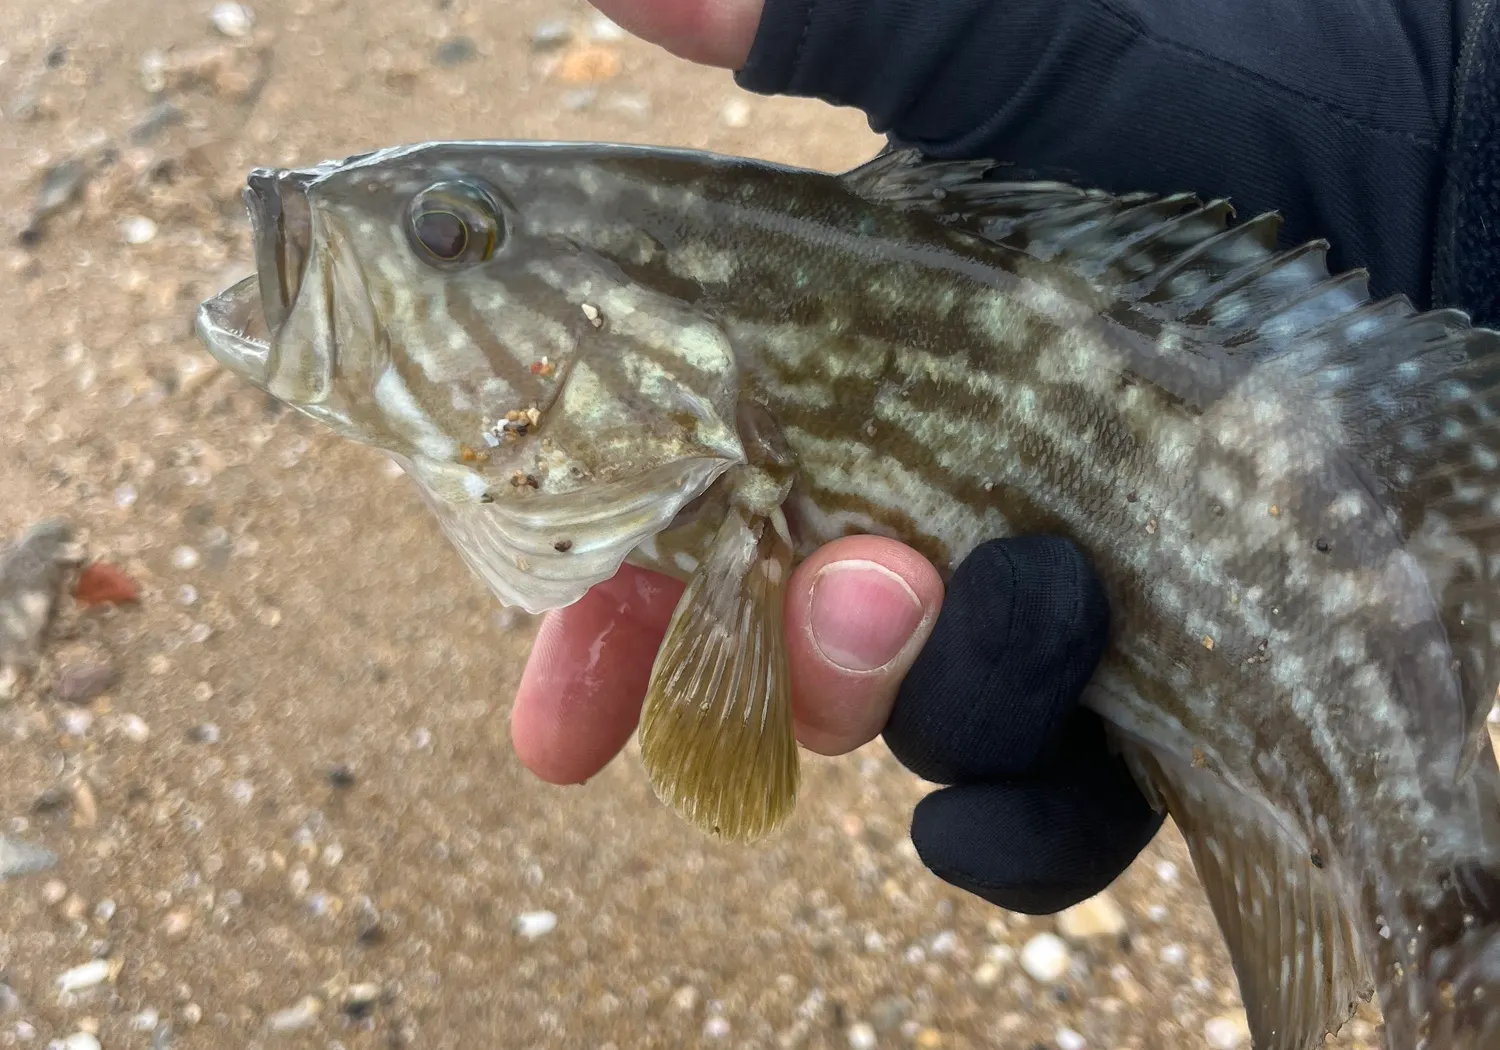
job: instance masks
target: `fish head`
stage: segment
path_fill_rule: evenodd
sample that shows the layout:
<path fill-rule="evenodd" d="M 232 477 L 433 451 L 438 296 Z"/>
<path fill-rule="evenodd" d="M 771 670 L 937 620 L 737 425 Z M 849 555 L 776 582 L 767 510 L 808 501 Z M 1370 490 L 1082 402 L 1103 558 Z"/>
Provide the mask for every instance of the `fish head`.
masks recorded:
<path fill-rule="evenodd" d="M 383 451 L 413 476 L 450 538 L 503 601 L 535 612 L 574 601 L 591 585 L 610 576 L 635 546 L 660 530 L 745 454 L 735 423 L 738 377 L 733 349 L 713 318 L 673 288 L 655 288 L 631 267 L 640 250 L 609 206 L 638 175 L 606 148 L 563 144 L 437 143 L 385 150 L 297 169 L 255 169 L 244 192 L 253 231 L 257 273 L 199 306 L 196 329 L 214 357 L 235 374 L 342 435 Z"/>

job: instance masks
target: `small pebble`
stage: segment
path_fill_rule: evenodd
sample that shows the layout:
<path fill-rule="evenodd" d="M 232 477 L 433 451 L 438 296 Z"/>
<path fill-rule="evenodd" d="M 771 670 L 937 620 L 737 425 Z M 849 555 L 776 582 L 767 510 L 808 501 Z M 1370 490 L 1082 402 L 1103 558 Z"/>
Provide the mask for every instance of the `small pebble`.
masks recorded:
<path fill-rule="evenodd" d="M 132 741 L 136 743 L 144 743 L 149 739 L 150 733 L 149 725 L 139 716 L 132 714 L 126 714 L 121 720 L 121 731 Z"/>
<path fill-rule="evenodd" d="M 125 219 L 121 224 L 121 232 L 126 243 L 133 245 L 140 245 L 150 242 L 156 237 L 158 230 L 157 224 L 151 219 L 143 216 L 133 216 Z"/>
<path fill-rule="evenodd" d="M 0 835 L 0 879 L 14 878 L 38 873 L 55 867 L 58 862 L 58 856 L 51 851 L 7 835 Z"/>
<path fill-rule="evenodd" d="M 47 881 L 42 888 L 41 896 L 44 903 L 49 906 L 54 906 L 62 902 L 68 896 L 68 890 L 66 884 L 59 880 L 53 879 Z"/>
<path fill-rule="evenodd" d="M 1187 957 L 1187 952 L 1184 946 L 1180 944 L 1174 943 L 1166 946 L 1161 950 L 1160 957 L 1163 962 L 1174 966 L 1181 965 Z"/>
<path fill-rule="evenodd" d="M 1241 1011 L 1234 1014 L 1225 1014 L 1214 1017 L 1207 1022 L 1204 1029 L 1205 1039 L 1213 1050 L 1234 1050 L 1248 1042 L 1250 1035 L 1247 1019 L 1244 1013 Z"/>
<path fill-rule="evenodd" d="M 106 898 L 97 903 L 94 909 L 94 916 L 95 920 L 101 923 L 106 923 L 110 922 L 116 913 L 117 909 L 116 901 Z"/>
<path fill-rule="evenodd" d="M 874 1050 L 878 1044 L 876 1032 L 869 1023 L 860 1022 L 850 1026 L 847 1035 L 848 1043 L 851 1050 Z"/>
<path fill-rule="evenodd" d="M 568 23 L 561 19 L 552 19 L 538 25 L 533 31 L 531 37 L 531 45 L 534 51 L 553 51 L 565 45 L 571 38 L 572 32 Z"/>
<path fill-rule="evenodd" d="M 705 1022 L 703 1028 L 703 1037 L 714 1039 L 726 1038 L 731 1030 L 729 1022 L 721 1016 L 716 1015 L 708 1018 Z"/>
<path fill-rule="evenodd" d="M 0 1015 L 17 1011 L 21 1008 L 21 999 L 8 984 L 0 983 Z"/>
<path fill-rule="evenodd" d="M 648 95 L 636 93 L 623 93 L 610 96 L 607 103 L 609 108 L 629 116 L 643 119 L 649 116 L 651 112 L 651 101 Z"/>
<path fill-rule="evenodd" d="M 1063 937 L 1076 941 L 1118 937 L 1126 931 L 1126 918 L 1118 904 L 1107 893 L 1101 893 L 1063 911 L 1058 917 L 1058 928 Z"/>
<path fill-rule="evenodd" d="M 676 990 L 673 994 L 671 1000 L 673 1008 L 684 1013 L 692 1013 L 696 1007 L 699 996 L 697 989 L 691 985 L 684 985 Z"/>
<path fill-rule="evenodd" d="M 159 1022 L 160 1016 L 157 1010 L 148 1008 L 137 1014 L 132 1020 L 132 1028 L 137 1031 L 144 1032 L 149 1032 L 154 1030 Z"/>
<path fill-rule="evenodd" d="M 164 101 L 152 107 L 132 128 L 130 132 L 131 141 L 136 145 L 144 145 L 157 137 L 160 133 L 173 126 L 182 122 L 184 115 L 182 109 L 169 101 Z"/>
<path fill-rule="evenodd" d="M 589 36 L 594 42 L 603 43 L 610 43 L 622 41 L 626 38 L 627 34 L 623 28 L 605 15 L 598 14 L 590 21 Z"/>
<path fill-rule="evenodd" d="M 354 984 L 349 988 L 343 1006 L 344 1013 L 358 1019 L 369 1015 L 380 996 L 381 989 L 379 984 L 371 982 Z"/>
<path fill-rule="evenodd" d="M 63 731 L 71 736 L 78 737 L 85 736 L 91 728 L 95 717 L 90 711 L 82 709 L 64 711 L 59 718 Z"/>
<path fill-rule="evenodd" d="M 163 933 L 169 940 L 176 940 L 185 936 L 190 930 L 193 919 L 192 908 L 184 906 L 169 912 L 162 923 Z"/>
<path fill-rule="evenodd" d="M 549 911 L 537 911 L 524 913 L 518 916 L 515 922 L 515 929 L 518 934 L 528 940 L 535 940 L 551 932 L 556 928 L 558 920 L 556 915 Z"/>
<path fill-rule="evenodd" d="M 1042 933 L 1032 938 L 1022 949 L 1020 960 L 1023 968 L 1033 979 L 1045 984 L 1056 982 L 1066 973 L 1070 962 L 1070 952 L 1066 942 L 1052 933 Z"/>
<path fill-rule="evenodd" d="M 106 959 L 96 959 L 66 971 L 57 977 L 56 982 L 60 990 L 65 993 L 78 991 L 97 986 L 109 979 L 111 971 L 110 961 Z"/>
<path fill-rule="evenodd" d="M 445 41 L 439 45 L 434 54 L 434 62 L 438 65 L 444 67 L 451 67 L 463 64 L 477 57 L 478 52 L 474 41 L 466 37 L 458 37 Z"/>
<path fill-rule="evenodd" d="M 1055 1040 L 1059 1050 L 1085 1050 L 1087 1044 L 1082 1035 L 1070 1028 L 1062 1028 L 1056 1034 Z"/>
<path fill-rule="evenodd" d="M 198 599 L 198 593 L 195 587 L 189 584 L 184 584 L 178 589 L 177 598 L 178 603 L 185 606 L 189 606 L 195 604 Z"/>
<path fill-rule="evenodd" d="M 1167 861 L 1161 861 L 1156 866 L 1156 873 L 1159 880 L 1165 883 L 1172 883 L 1177 880 L 1179 873 L 1179 869 L 1173 862 Z"/>
<path fill-rule="evenodd" d="M 220 740 L 221 734 L 220 728 L 215 723 L 202 723 L 189 731 L 189 739 L 196 743 L 209 744 L 215 744 Z"/>
<path fill-rule="evenodd" d="M 234 2 L 220 2 L 213 7 L 210 14 L 210 20 L 215 29 L 225 36 L 232 38 L 243 38 L 249 34 L 254 22 L 253 12 L 244 5 Z"/>
<path fill-rule="evenodd" d="M 293 1031 L 305 1028 L 312 1024 L 321 1013 L 322 1003 L 314 997 L 307 996 L 291 1007 L 272 1014 L 267 1023 L 271 1031 Z"/>
<path fill-rule="evenodd" d="M 132 485 L 127 483 L 117 487 L 114 494 L 114 499 L 116 506 L 124 510 L 137 503 L 138 495 L 137 489 Z"/>
<path fill-rule="evenodd" d="M 198 566 L 201 560 L 199 553 L 193 548 L 186 546 L 180 546 L 173 551 L 172 562 L 175 567 L 182 570 L 190 570 Z"/>
<path fill-rule="evenodd" d="M 721 111 L 721 120 L 728 127 L 737 129 L 746 127 L 750 123 L 751 107 L 748 101 L 737 98 L 728 102 Z"/>
<path fill-rule="evenodd" d="M 95 1035 L 87 1032 L 79 1031 L 68 1036 L 56 1044 L 59 1050 L 101 1050 L 101 1044 Z"/>
<path fill-rule="evenodd" d="M 70 664 L 60 670 L 55 691 L 56 698 L 66 703 L 81 705 L 87 704 L 114 686 L 119 678 L 119 671 L 107 660 Z"/>

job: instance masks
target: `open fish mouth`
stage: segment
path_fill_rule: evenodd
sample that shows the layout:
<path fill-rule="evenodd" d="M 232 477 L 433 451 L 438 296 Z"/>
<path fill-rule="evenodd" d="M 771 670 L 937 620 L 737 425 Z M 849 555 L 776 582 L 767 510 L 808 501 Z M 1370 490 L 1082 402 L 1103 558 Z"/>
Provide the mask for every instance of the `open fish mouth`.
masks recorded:
<path fill-rule="evenodd" d="M 307 273 L 313 240 L 312 213 L 307 190 L 337 164 L 329 161 L 324 165 L 294 170 L 258 168 L 249 173 L 243 197 L 252 225 L 256 273 L 201 304 L 195 320 L 196 330 L 212 355 L 232 371 L 263 389 L 270 383 L 270 345 L 291 313 Z"/>
<path fill-rule="evenodd" d="M 275 333 L 287 317 L 296 299 L 307 264 L 312 241 L 312 221 L 307 189 L 323 174 L 317 169 L 289 170 L 258 168 L 249 173 L 243 197 L 251 218 L 262 307 L 268 329 Z"/>
<path fill-rule="evenodd" d="M 195 319 L 196 333 L 214 358 L 237 375 L 264 390 L 268 379 L 270 346 L 262 306 L 259 274 L 252 274 L 199 305 Z"/>

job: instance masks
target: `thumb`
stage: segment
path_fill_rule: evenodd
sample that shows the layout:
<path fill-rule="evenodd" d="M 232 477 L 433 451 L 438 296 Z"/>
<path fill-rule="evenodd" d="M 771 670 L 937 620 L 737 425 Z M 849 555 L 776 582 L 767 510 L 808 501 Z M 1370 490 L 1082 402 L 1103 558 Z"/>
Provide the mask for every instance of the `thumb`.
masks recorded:
<path fill-rule="evenodd" d="M 831 755 L 846 753 L 873 739 L 885 725 L 900 684 L 931 632 L 943 597 L 943 585 L 935 568 L 916 551 L 898 542 L 875 536 L 853 536 L 830 542 L 799 566 L 789 582 L 786 606 L 786 629 L 794 708 L 799 741 L 810 750 Z"/>
<path fill-rule="evenodd" d="M 762 14 L 765 0 L 591 0 L 593 5 L 628 31 L 690 62 L 738 70 L 747 60 Z"/>

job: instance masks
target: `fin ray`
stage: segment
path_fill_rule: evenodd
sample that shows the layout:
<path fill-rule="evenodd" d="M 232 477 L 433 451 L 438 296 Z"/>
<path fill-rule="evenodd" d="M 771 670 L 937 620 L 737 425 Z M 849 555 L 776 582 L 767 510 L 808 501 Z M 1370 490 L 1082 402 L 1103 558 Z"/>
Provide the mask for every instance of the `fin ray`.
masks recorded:
<path fill-rule="evenodd" d="M 769 518 L 749 518 L 736 508 L 725 520 L 704 564 L 689 581 L 670 622 L 650 678 L 640 728 L 640 745 L 646 770 L 657 796 L 699 829 L 732 841 L 758 840 L 782 825 L 794 808 L 799 782 L 798 756 L 791 715 L 789 674 L 783 625 L 783 603 L 792 555 Z"/>
<path fill-rule="evenodd" d="M 1271 369 L 1259 392 L 1308 408 L 1330 406 L 1337 436 L 1376 499 L 1395 509 L 1399 538 L 1423 570 L 1457 667 L 1452 685 L 1430 690 L 1435 702 L 1413 715 L 1440 751 L 1465 755 L 1454 771 L 1465 769 L 1500 686 L 1500 333 L 1472 326 L 1466 314 L 1453 308 L 1419 311 L 1402 295 L 1371 301 L 1366 274 L 1360 270 L 1330 274 L 1326 241 L 1316 240 L 1285 249 L 1278 246 L 1279 215 L 1269 212 L 1233 226 L 1226 201 L 1201 202 L 1191 194 L 1114 193 L 1043 180 L 1004 180 L 1005 166 L 995 162 L 926 160 L 916 150 L 892 150 L 843 175 L 848 186 L 866 199 L 923 214 L 974 239 L 1048 260 L 1085 281 L 1104 301 L 1112 320 L 1139 338 L 1124 341 L 1135 372 L 1168 392 L 1189 410 L 1200 412 L 1256 383 L 1257 370 Z"/>
<path fill-rule="evenodd" d="M 1299 841 L 1246 793 L 1238 792 L 1210 770 L 1188 769 L 1128 743 L 1123 752 L 1143 786 L 1171 815 L 1188 844 L 1194 863 L 1230 952 L 1250 1026 L 1254 1050 L 1312 1050 L 1351 1017 L 1360 1000 L 1369 1000 L 1375 989 L 1351 909 L 1345 905 L 1334 857 L 1314 865 L 1312 848 Z"/>

